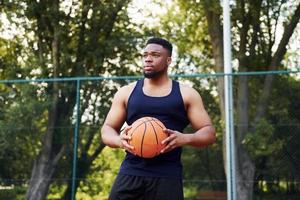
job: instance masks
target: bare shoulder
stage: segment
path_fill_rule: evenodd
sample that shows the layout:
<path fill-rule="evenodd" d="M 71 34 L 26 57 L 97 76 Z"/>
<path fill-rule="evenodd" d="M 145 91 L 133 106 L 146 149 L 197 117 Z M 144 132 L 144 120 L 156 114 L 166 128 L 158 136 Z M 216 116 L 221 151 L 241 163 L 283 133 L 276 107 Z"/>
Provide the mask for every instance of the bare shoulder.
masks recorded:
<path fill-rule="evenodd" d="M 130 95 L 135 87 L 135 86 L 137 82 L 133 82 L 127 85 L 123 86 L 120 88 L 119 89 L 115 95 L 115 99 L 119 99 L 117 100 L 122 101 L 126 103 Z"/>
<path fill-rule="evenodd" d="M 184 84 L 180 83 L 180 89 L 183 99 L 185 103 L 189 103 L 193 101 L 198 101 L 200 100 L 201 102 L 201 97 L 198 91 L 192 87 L 186 84 Z"/>
<path fill-rule="evenodd" d="M 121 87 L 118 91 L 120 93 L 130 93 L 134 88 L 137 82 L 133 82 L 129 84 Z"/>

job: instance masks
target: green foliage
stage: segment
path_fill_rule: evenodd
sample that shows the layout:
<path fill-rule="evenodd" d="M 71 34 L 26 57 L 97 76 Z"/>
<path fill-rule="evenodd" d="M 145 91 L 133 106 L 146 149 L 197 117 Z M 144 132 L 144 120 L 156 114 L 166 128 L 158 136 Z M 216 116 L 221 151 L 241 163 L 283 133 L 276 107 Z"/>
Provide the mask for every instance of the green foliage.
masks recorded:
<path fill-rule="evenodd" d="M 5 190 L 0 190 L 0 199 L 12 200 L 16 199 L 16 195 L 14 190 L 9 190 L 3 189 Z"/>
<path fill-rule="evenodd" d="M 242 143 L 246 146 L 248 150 L 254 159 L 259 157 L 262 156 L 268 156 L 277 152 L 282 149 L 283 143 L 284 142 L 279 139 L 274 138 L 274 127 L 264 119 L 262 119 L 259 123 L 255 125 L 255 131 L 248 134 L 245 138 Z"/>
<path fill-rule="evenodd" d="M 299 121 L 297 117 L 298 103 L 296 95 L 300 95 L 297 91 L 290 92 L 288 88 L 296 83 L 281 82 L 270 88 L 270 98 L 264 108 L 266 111 L 257 124 L 251 124 L 259 115 L 257 111 L 260 98 L 268 92 L 262 90 L 266 82 L 266 76 L 259 76 L 238 77 L 234 79 L 234 87 L 235 117 L 235 121 L 246 123 L 235 125 L 246 127 L 237 133 L 238 138 L 242 138 L 243 144 L 237 144 L 237 152 L 240 153 L 239 148 L 244 145 L 251 156 L 257 172 L 254 177 L 262 177 L 268 179 L 272 177 L 291 177 L 298 177 L 297 170 L 298 165 L 294 163 L 298 153 L 293 150 L 298 140 L 296 134 L 298 130 L 297 125 Z M 185 73 L 209 72 L 222 70 L 223 59 L 222 44 L 222 19 L 220 1 L 197 1 L 193 0 L 183 1 L 178 0 L 172 2 L 168 13 L 162 17 L 160 32 L 164 36 L 171 39 L 178 49 L 178 58 L 175 71 L 181 73 L 180 65 L 193 66 L 185 68 Z M 290 66 L 282 66 L 281 62 L 283 58 L 275 54 L 278 43 L 281 39 L 277 31 L 282 26 L 286 27 L 289 23 L 295 9 L 287 9 L 288 5 L 295 8 L 299 5 L 299 1 L 266 1 L 237 1 L 231 3 L 231 33 L 233 57 L 233 69 L 237 71 L 254 71 L 276 69 L 286 69 Z M 221 121 L 219 117 L 220 113 L 208 105 L 209 112 L 218 128 L 218 134 L 223 133 Z M 225 88 L 220 83 L 214 80 L 209 80 L 209 88 L 215 92 L 220 92 L 220 88 Z M 192 80 L 198 89 L 206 86 L 201 80 Z M 271 167 L 285 165 L 285 169 L 279 172 Z M 194 157 L 194 153 L 190 152 L 191 160 L 197 163 L 197 157 Z M 288 56 L 293 54 L 286 54 L 285 49 L 279 49 L 279 52 Z M 222 103 L 217 96 L 213 96 L 217 103 Z M 238 173 L 245 175 L 246 180 L 248 172 Z M 209 104 L 210 100 L 205 99 L 204 103 Z M 236 105 L 242 105 L 238 111 Z M 270 68 L 276 61 L 275 68 Z M 288 37 L 281 40 L 287 42 Z M 183 157 L 188 161 L 190 157 Z M 187 166 L 194 166 L 190 162 Z M 199 169 L 195 165 L 193 169 Z M 193 178 L 198 177 L 197 173 Z M 275 77 L 276 82 L 278 77 Z"/>
<path fill-rule="evenodd" d="M 23 70 L 20 68 L 20 64 L 18 61 L 18 57 L 20 56 L 22 49 L 22 45 L 21 47 L 20 42 L 18 39 L 14 40 L 7 40 L 0 37 L 0 78 L 3 79 L 15 79 L 22 74 Z M 0 89 L 2 90 L 1 87 L 0 85 Z"/>
<path fill-rule="evenodd" d="M 169 7 L 168 11 L 166 15 L 161 16 L 161 23 L 157 28 L 160 30 L 162 35 L 167 38 L 175 44 L 176 48 L 177 57 L 174 68 L 172 68 L 172 72 L 177 73 L 195 73 L 199 72 L 208 71 L 208 67 L 211 63 L 210 59 L 212 56 L 211 46 L 209 44 L 210 40 L 207 28 L 207 23 L 205 19 L 205 14 L 203 8 L 199 2 L 191 1 L 182 1 L 178 0 L 173 2 Z"/>
<path fill-rule="evenodd" d="M 200 81 L 204 81 L 203 79 L 195 82 L 193 87 L 198 90 L 201 95 L 203 101 L 205 105 L 207 111 L 211 117 L 216 130 L 217 140 L 215 144 L 206 148 L 200 149 L 195 148 L 191 147 L 183 147 L 182 159 L 184 170 L 184 193 L 186 199 L 197 199 L 200 190 L 225 190 L 226 184 L 219 180 L 225 180 L 224 167 L 223 169 L 222 146 L 222 127 L 220 113 L 216 99 L 212 93 L 210 87 L 204 89 Z M 189 125 L 184 132 L 191 133 L 195 131 Z M 213 82 L 213 80 L 208 82 Z"/>
<path fill-rule="evenodd" d="M 131 23 L 127 13 L 127 6 L 130 1 L 111 1 L 107 2 L 91 1 L 72 1 L 72 6 L 63 1 L 25 1 L 4 1 L 2 9 L 8 18 L 11 24 L 25 30 L 10 40 L 0 39 L 0 62 L 1 66 L 0 73 L 1 79 L 24 78 L 37 78 L 82 76 L 135 75 L 139 70 L 132 70 L 133 64 L 137 62 L 139 45 L 143 40 L 139 39 L 144 37 L 143 32 L 138 31 L 136 25 Z M 54 83 L 36 84 L 36 87 L 22 87 L 18 85 L 6 85 L 0 84 L 1 102 L 0 108 L 3 114 L 0 118 L 1 150 L 1 163 L 7 163 L 7 165 L 1 165 L 1 177 L 13 180 L 20 178 L 28 180 L 35 157 L 44 146 L 42 140 L 43 136 L 48 133 L 49 123 L 49 117 L 56 115 L 52 109 L 52 105 L 57 105 L 59 110 L 55 120 L 55 129 L 52 142 L 53 156 L 62 146 L 66 146 L 66 153 L 60 161 L 59 170 L 55 175 L 58 180 L 70 178 L 73 153 L 74 110 L 76 90 L 73 83 L 67 83 Z M 81 102 L 82 126 L 88 125 L 93 128 L 83 128 L 80 133 L 79 148 L 79 160 L 87 156 L 86 160 L 97 158 L 102 144 L 99 137 L 99 129 L 109 106 L 113 94 L 125 81 L 116 84 L 106 83 L 81 84 Z M 62 195 L 67 185 L 55 182 L 59 187 L 52 186 L 50 198 L 55 198 L 55 193 Z M 89 166 L 81 166 L 86 170 L 82 173 L 83 179 L 88 173 Z M 27 160 L 26 164 L 20 164 Z M 56 94 L 59 98 L 55 98 Z"/>
<path fill-rule="evenodd" d="M 11 200 L 20 200 L 24 199 L 24 195 L 26 192 L 26 188 L 22 186 L 16 186 L 12 185 L 12 186 L 2 188 L 2 186 L 0 186 L 0 199 Z"/>
<path fill-rule="evenodd" d="M 94 200 L 99 199 L 103 200 L 107 199 L 114 180 L 115 179 L 122 161 L 125 155 L 125 151 L 113 149 L 108 147 L 103 150 L 101 154 L 94 162 L 90 172 L 86 180 L 82 182 L 76 197 L 81 200 Z"/>
<path fill-rule="evenodd" d="M 276 171 L 276 167 L 272 172 L 277 177 L 297 177 L 298 175 L 299 164 L 297 164 L 297 160 L 300 155 L 300 151 L 297 150 L 300 144 L 300 136 L 299 138 L 300 125 L 299 127 L 300 119 L 299 110 L 300 106 L 299 101 L 300 103 L 300 84 L 299 80 L 293 78 L 288 76 L 279 76 L 275 82 L 276 90 L 273 91 L 273 95 L 272 97 L 274 100 L 270 106 L 270 118 L 275 128 L 274 137 L 279 139 L 279 140 L 283 141 L 283 147 L 281 151 L 277 154 L 272 154 L 272 157 L 270 157 L 270 161 L 282 166 L 279 171 Z"/>
<path fill-rule="evenodd" d="M 42 137 L 42 134 L 45 130 L 45 119 L 40 117 L 45 115 L 44 110 L 48 107 L 48 103 L 45 97 L 39 96 L 37 91 L 39 87 L 34 85 L 20 85 L 16 84 L 14 85 L 6 85 L 1 91 L 2 101 L 4 106 L 0 108 L 2 114 L 0 120 L 0 130 L 1 140 L 0 161 L 5 164 L 0 166 L 0 177 L 7 179 L 28 179 L 30 175 L 30 170 L 32 166 L 32 162 L 24 162 L 25 159 L 33 160 L 37 154 L 40 148 L 40 141 Z"/>
<path fill-rule="evenodd" d="M 37 78 L 84 76 L 108 76 L 135 75 L 140 73 L 139 62 L 139 51 L 144 40 L 150 35 L 159 35 L 171 40 L 175 45 L 175 67 L 170 70 L 176 73 L 192 73 L 216 71 L 211 42 L 218 38 L 211 38 L 207 18 L 213 14 L 220 18 L 221 10 L 220 1 L 175 0 L 171 3 L 167 13 L 161 16 L 160 24 L 152 30 L 147 24 L 135 25 L 130 20 L 126 11 L 129 1 L 84 1 L 74 0 L 70 6 L 64 1 L 35 1 L 23 0 L 11 1 L 3 0 L 0 10 L 6 14 L 12 25 L 21 29 L 20 34 L 10 39 L 0 38 L 0 79 Z M 28 180 L 34 159 L 43 146 L 42 138 L 47 131 L 49 117 L 51 113 L 51 106 L 56 102 L 54 96 L 58 93 L 60 104 L 53 144 L 55 150 L 59 150 L 60 145 L 66 145 L 66 152 L 59 164 L 55 179 L 50 188 L 49 199 L 61 198 L 67 187 L 67 180 L 71 174 L 73 151 L 74 112 L 76 91 L 74 83 L 69 82 L 56 85 L 52 83 L 42 84 L 0 84 L 0 164 L 0 175 L 1 181 L 14 180 Z M 96 153 L 101 147 L 99 129 L 107 112 L 114 93 L 122 85 L 128 82 L 123 80 L 118 82 L 106 81 L 87 81 L 81 83 L 81 122 L 78 154 L 81 161 L 95 159 L 82 176 L 77 195 L 78 199 L 105 199 L 119 167 L 123 152 L 105 148 L 102 152 Z M 300 131 L 298 127 L 290 124 L 299 124 L 300 108 L 299 81 L 278 79 L 268 107 L 268 114 L 255 125 L 256 129 L 246 135 L 243 141 L 255 162 L 258 170 L 274 163 L 281 164 L 276 158 L 285 155 L 299 156 L 298 148 L 299 144 L 296 134 Z M 233 56 L 236 70 L 265 70 L 270 63 L 275 42 L 276 27 L 279 17 L 289 19 L 291 14 L 286 5 L 294 3 L 290 1 L 246 1 L 238 1 L 232 5 Z M 186 182 L 185 193 L 188 198 L 194 198 L 200 188 L 213 189 L 224 189 L 225 183 L 216 183 L 211 180 L 225 180 L 222 158 L 222 135 L 224 131 L 219 106 L 220 100 L 217 94 L 217 79 L 192 79 L 188 80 L 200 93 L 208 112 L 212 118 L 217 130 L 217 143 L 208 149 L 203 150 L 185 148 L 183 154 L 185 169 L 184 175 Z M 242 98 L 248 98 L 250 105 L 247 111 L 250 121 L 254 118 L 258 99 L 265 77 L 250 79 L 247 84 L 252 92 Z M 293 163 L 293 157 L 285 157 L 287 165 L 281 169 L 280 174 L 294 177 L 298 174 L 289 169 L 297 169 L 298 165 Z M 237 89 L 239 82 L 235 81 L 234 85 Z M 159 1 L 163 7 L 166 2 Z M 270 170 L 270 175 L 277 170 Z M 279 9 L 283 7 L 284 14 Z"/>

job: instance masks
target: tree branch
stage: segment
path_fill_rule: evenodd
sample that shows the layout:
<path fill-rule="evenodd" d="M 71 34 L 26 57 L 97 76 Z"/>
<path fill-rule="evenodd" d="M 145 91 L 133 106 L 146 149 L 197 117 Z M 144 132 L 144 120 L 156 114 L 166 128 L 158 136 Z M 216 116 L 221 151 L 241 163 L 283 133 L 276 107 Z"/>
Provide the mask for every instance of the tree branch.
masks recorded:
<path fill-rule="evenodd" d="M 293 33 L 299 21 L 300 17 L 300 2 L 296 10 L 289 23 L 285 28 L 283 35 L 276 51 L 273 57 L 269 66 L 269 70 L 278 70 L 280 64 L 283 58 L 283 57 L 287 50 L 286 46 L 288 45 L 289 40 Z M 258 124 L 257 123 L 265 114 L 268 103 L 268 100 L 270 96 L 274 76 L 272 75 L 267 75 L 264 82 L 264 86 L 260 97 L 256 112 L 256 115 L 254 120 L 254 124 Z"/>

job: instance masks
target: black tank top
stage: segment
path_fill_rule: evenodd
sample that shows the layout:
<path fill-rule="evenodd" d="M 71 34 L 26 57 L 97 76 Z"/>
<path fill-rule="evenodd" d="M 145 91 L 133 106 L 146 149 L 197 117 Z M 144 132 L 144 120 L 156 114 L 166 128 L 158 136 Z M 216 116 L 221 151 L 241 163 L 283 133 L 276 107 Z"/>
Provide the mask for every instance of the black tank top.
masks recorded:
<path fill-rule="evenodd" d="M 137 81 L 136 85 L 129 98 L 127 105 L 126 123 L 130 125 L 136 120 L 146 116 L 158 118 L 168 129 L 176 130 L 180 132 L 189 124 L 189 122 L 180 90 L 178 82 L 173 80 L 172 83 L 172 90 L 167 96 L 159 97 L 153 97 L 145 95 L 143 91 L 144 79 Z M 169 152 L 161 154 L 153 158 L 141 158 L 128 152 L 120 168 L 120 173 L 130 175 L 142 176 L 159 177 L 182 178 L 181 150 L 181 148 L 177 148 Z"/>

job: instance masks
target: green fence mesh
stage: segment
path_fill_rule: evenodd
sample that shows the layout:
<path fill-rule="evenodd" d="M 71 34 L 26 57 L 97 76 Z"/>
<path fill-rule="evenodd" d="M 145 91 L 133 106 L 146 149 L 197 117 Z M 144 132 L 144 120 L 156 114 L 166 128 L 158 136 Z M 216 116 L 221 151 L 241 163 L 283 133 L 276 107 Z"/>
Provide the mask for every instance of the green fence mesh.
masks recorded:
<path fill-rule="evenodd" d="M 142 77 L 113 77 L 109 78 L 98 77 L 42 79 L 34 80 L 0 80 L 0 199 L 24 199 L 27 192 L 34 183 L 38 182 L 49 183 L 49 189 L 47 199 L 71 199 L 98 200 L 106 199 L 124 155 L 123 151 L 105 147 L 100 138 L 100 129 L 111 103 L 114 94 L 120 87 Z M 282 72 L 253 72 L 233 74 L 227 74 L 233 76 L 234 100 L 234 122 L 236 143 L 237 183 L 239 188 L 247 188 L 245 192 L 253 199 L 297 199 L 300 195 L 300 128 L 300 72 L 280 71 Z M 172 77 L 197 89 L 201 95 L 206 108 L 214 123 L 217 133 L 217 142 L 208 148 L 198 149 L 186 146 L 183 150 L 182 160 L 184 167 L 184 190 L 186 199 L 226 199 L 226 181 L 223 137 L 225 133 L 224 124 L 220 107 L 222 100 L 219 94 L 218 79 L 222 79 L 225 74 L 176 75 Z M 264 90 L 266 76 L 273 76 L 271 87 Z M 261 99 L 262 94 L 268 94 L 266 99 Z M 190 125 L 186 131 L 191 131 Z"/>

